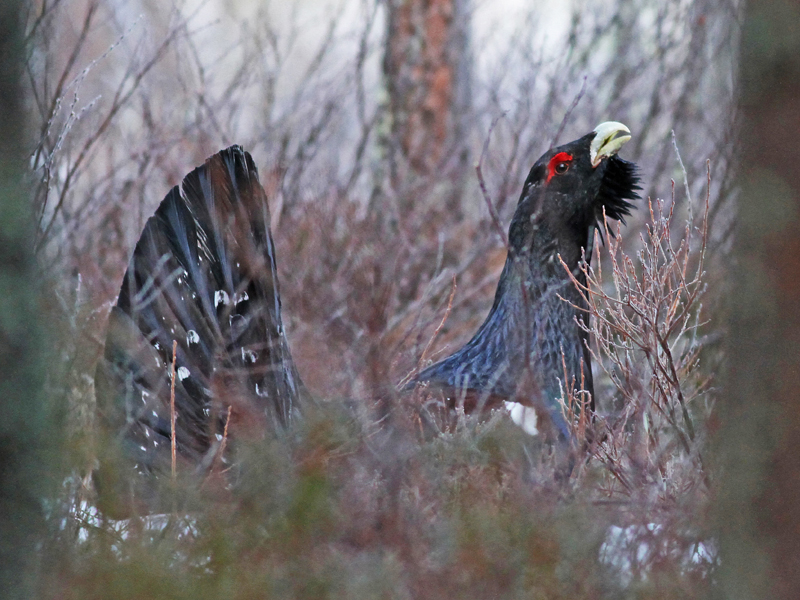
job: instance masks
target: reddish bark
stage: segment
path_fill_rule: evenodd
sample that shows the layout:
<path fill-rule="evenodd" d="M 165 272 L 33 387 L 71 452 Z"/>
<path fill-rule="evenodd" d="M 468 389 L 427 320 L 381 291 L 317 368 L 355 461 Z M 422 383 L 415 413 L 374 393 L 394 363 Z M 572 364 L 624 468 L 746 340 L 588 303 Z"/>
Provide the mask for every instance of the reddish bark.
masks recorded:
<path fill-rule="evenodd" d="M 465 76 L 462 64 L 466 50 L 464 30 L 466 24 L 462 0 L 394 0 L 389 2 L 388 31 L 384 68 L 389 96 L 392 142 L 417 174 L 426 175 L 438 168 L 458 134 L 459 110 L 466 99 L 459 97 L 459 79 Z"/>

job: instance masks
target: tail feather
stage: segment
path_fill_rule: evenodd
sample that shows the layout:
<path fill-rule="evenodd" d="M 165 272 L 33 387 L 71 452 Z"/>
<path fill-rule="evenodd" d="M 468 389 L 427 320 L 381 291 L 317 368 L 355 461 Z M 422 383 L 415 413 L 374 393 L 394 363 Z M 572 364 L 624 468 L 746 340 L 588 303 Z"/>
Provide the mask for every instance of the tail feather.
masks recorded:
<path fill-rule="evenodd" d="M 171 190 L 146 225 L 125 274 L 116 307 L 111 312 L 104 359 L 98 367 L 97 386 L 102 418 L 133 454 L 139 471 L 160 471 L 170 450 L 173 343 L 177 343 L 175 378 L 176 443 L 179 454 L 191 464 L 199 464 L 214 448 L 229 408 L 285 426 L 299 410 L 304 387 L 295 369 L 282 324 L 278 281 L 267 199 L 251 156 L 235 145 L 209 158 Z"/>

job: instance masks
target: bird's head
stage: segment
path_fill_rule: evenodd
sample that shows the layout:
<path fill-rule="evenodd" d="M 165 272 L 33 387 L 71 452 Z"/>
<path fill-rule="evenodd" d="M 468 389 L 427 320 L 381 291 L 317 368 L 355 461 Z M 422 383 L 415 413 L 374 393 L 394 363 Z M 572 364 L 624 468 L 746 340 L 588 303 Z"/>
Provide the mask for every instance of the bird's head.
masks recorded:
<path fill-rule="evenodd" d="M 618 150 L 631 138 L 629 129 L 619 122 L 606 122 L 597 126 L 594 131 L 574 141 L 549 150 L 532 167 L 525 183 L 509 236 L 512 247 L 529 245 L 542 235 L 549 237 L 560 249 L 584 247 L 588 244 L 595 226 L 602 222 L 603 211 L 608 217 L 623 221 L 634 206 L 630 201 L 640 198 L 636 165 L 617 157 Z"/>

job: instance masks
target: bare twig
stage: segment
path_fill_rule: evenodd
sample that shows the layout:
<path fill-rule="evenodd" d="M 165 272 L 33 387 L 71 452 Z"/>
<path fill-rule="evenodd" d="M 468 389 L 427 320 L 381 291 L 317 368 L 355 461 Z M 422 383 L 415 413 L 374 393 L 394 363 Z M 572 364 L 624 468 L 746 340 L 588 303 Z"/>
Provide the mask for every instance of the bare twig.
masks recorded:
<path fill-rule="evenodd" d="M 170 406 L 170 433 L 171 455 L 171 473 L 173 481 L 175 481 L 176 475 L 176 422 L 175 399 L 176 371 L 177 347 L 177 340 L 173 340 L 173 352 L 171 370 Z"/>
<path fill-rule="evenodd" d="M 488 147 L 492 132 L 499 121 L 504 115 L 502 114 L 493 120 L 488 133 L 484 142 L 479 161 L 475 167 L 482 195 L 489 211 L 494 226 L 506 249 L 509 250 L 509 242 L 506 232 L 501 223 L 495 207 L 488 193 L 482 171 L 482 166 Z"/>
<path fill-rule="evenodd" d="M 551 149 L 559 140 L 574 110 L 577 106 L 584 95 L 586 90 L 587 76 L 584 75 L 580 91 L 578 93 L 569 107 L 566 111 L 558 128 L 550 144 Z"/>
<path fill-rule="evenodd" d="M 437 327 L 429 340 L 420 357 L 418 364 L 418 369 L 420 369 L 426 360 L 429 350 L 443 328 L 450 314 L 454 297 L 457 287 L 455 275 L 454 277 L 453 275 L 451 291 L 446 309 L 441 321 Z"/>

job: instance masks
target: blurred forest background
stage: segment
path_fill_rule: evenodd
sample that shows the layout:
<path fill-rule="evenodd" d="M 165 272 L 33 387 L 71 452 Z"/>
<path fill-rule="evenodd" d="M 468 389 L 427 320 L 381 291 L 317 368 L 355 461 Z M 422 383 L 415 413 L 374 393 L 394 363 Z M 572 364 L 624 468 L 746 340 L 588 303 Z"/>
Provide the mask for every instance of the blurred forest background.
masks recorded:
<path fill-rule="evenodd" d="M 0 350 L 4 415 L 0 423 L 0 583 L 8 598 L 599 598 L 800 597 L 800 493 L 798 376 L 797 205 L 800 199 L 797 139 L 800 122 L 800 3 L 769 0 L 746 7 L 737 0 L 569 2 L 481 2 L 477 0 L 187 1 L 13 0 L 0 8 L 1 279 Z M 288 436 L 244 445 L 247 480 L 226 503 L 202 503 L 193 511 L 116 522 L 97 512 L 91 474 L 97 455 L 93 380 L 110 310 L 138 235 L 168 189 L 208 156 L 234 142 L 251 152 L 270 200 L 287 334 L 299 369 L 313 394 L 326 401 Z M 506 252 L 493 219 L 507 227 L 528 168 L 550 146 L 580 137 L 606 119 L 624 122 L 634 135 L 621 154 L 640 165 L 644 191 L 639 210 L 601 252 L 591 282 L 598 421 L 605 438 L 585 451 L 568 481 L 554 477 L 553 457 L 537 438 L 523 433 L 506 414 L 460 419 L 457 427 L 432 437 L 406 432 L 388 441 L 359 408 L 391 390 L 419 365 L 466 341 L 488 312 Z"/>

